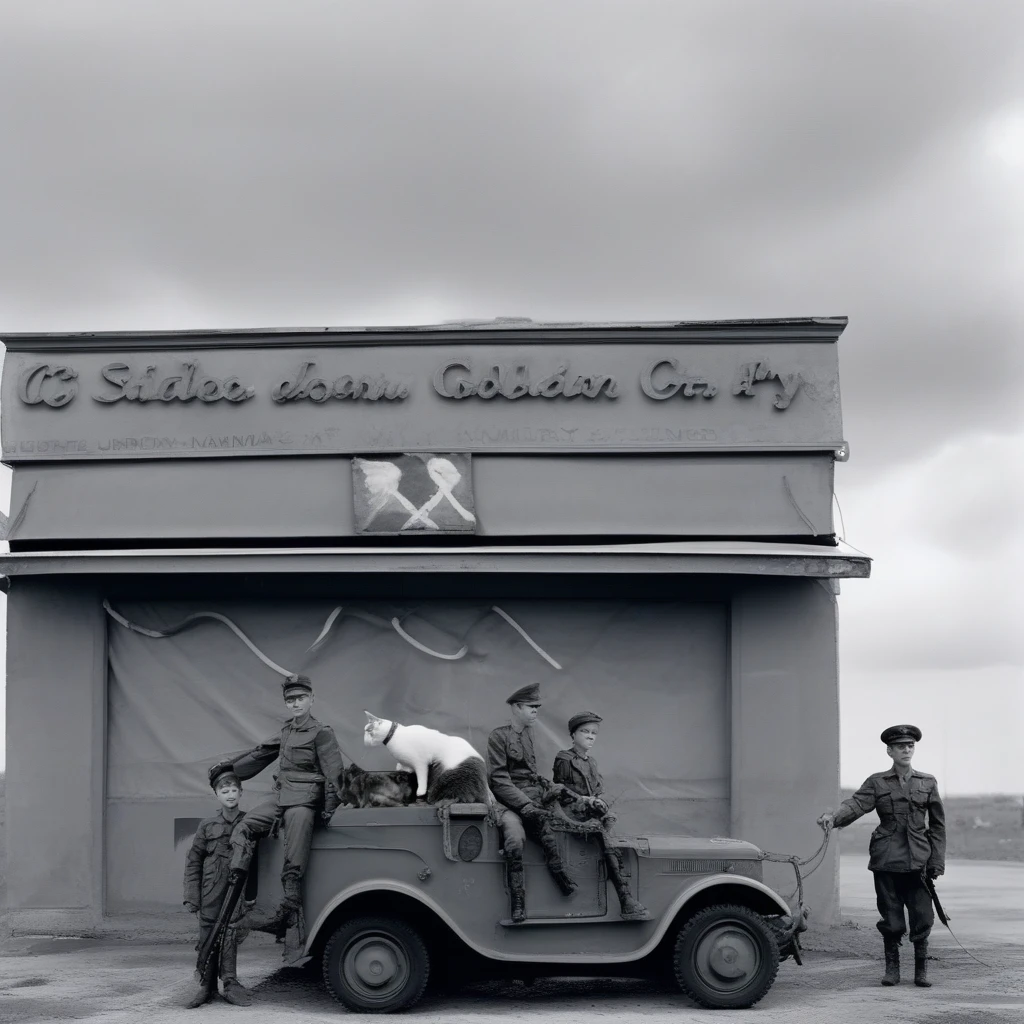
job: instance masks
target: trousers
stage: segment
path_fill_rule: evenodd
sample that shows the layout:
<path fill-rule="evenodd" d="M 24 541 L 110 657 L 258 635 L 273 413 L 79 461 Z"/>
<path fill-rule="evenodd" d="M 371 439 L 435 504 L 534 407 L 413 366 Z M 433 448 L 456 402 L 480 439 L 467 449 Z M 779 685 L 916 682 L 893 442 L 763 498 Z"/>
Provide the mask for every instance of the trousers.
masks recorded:
<path fill-rule="evenodd" d="M 539 822 L 534 819 L 523 819 L 514 811 L 505 807 L 498 816 L 498 824 L 502 834 L 505 856 L 510 861 L 521 860 L 527 836 L 542 847 L 547 867 L 553 871 L 561 871 L 563 866 L 560 856 L 557 839 L 549 824 Z"/>
<path fill-rule="evenodd" d="M 282 879 L 291 877 L 299 882 L 303 877 L 307 866 L 316 812 L 316 808 L 308 806 L 290 806 L 280 810 L 276 800 L 268 800 L 246 813 L 232 834 L 231 841 L 233 851 L 231 867 L 248 868 L 256 842 L 270 832 L 279 812 L 282 816 L 282 828 L 284 843 L 284 861 L 281 875 Z"/>
<path fill-rule="evenodd" d="M 224 981 L 237 980 L 237 950 L 238 942 L 234 928 L 227 927 L 224 931 L 221 944 L 218 976 Z M 200 929 L 199 942 L 196 947 L 198 952 L 209 936 L 215 924 L 216 917 L 209 918 L 200 916 Z M 236 912 L 234 919 L 239 918 Z"/>
<path fill-rule="evenodd" d="M 877 907 L 881 919 L 876 925 L 883 937 L 899 940 L 908 931 L 904 910 L 909 921 L 909 938 L 912 943 L 928 938 L 934 923 L 934 912 L 930 895 L 924 885 L 920 874 L 913 872 L 892 872 L 878 871 L 873 873 Z"/>

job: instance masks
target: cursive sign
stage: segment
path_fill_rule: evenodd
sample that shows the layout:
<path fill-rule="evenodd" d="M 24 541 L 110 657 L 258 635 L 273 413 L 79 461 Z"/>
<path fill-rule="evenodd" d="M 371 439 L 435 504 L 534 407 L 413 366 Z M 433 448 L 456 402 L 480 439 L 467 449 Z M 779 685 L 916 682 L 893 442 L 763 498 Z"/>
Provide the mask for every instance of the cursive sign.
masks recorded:
<path fill-rule="evenodd" d="M 333 398 L 339 400 L 349 399 L 353 400 L 364 399 L 370 401 L 386 400 L 393 401 L 405 399 L 411 393 L 408 384 L 401 382 L 393 382 L 383 375 L 355 377 L 344 375 L 332 381 L 312 375 L 317 363 L 306 360 L 294 377 L 288 376 L 278 381 L 271 393 L 272 401 L 279 403 L 304 400 L 321 403 Z"/>
<path fill-rule="evenodd" d="M 529 368 L 525 364 L 495 365 L 479 379 L 474 379 L 470 366 L 460 361 L 454 360 L 439 366 L 433 377 L 433 385 L 436 392 L 444 398 L 461 399 L 474 396 L 487 400 L 499 396 L 512 400 L 528 396 L 550 399 L 560 397 L 571 398 L 579 396 L 593 400 L 603 393 L 610 398 L 618 398 L 618 382 L 607 374 L 569 375 L 569 364 L 560 364 L 554 372 L 537 380 L 532 378 Z"/>
<path fill-rule="evenodd" d="M 28 369 L 20 376 L 18 384 L 18 396 L 23 403 L 30 405 L 43 403 L 54 408 L 62 407 L 72 400 L 78 392 L 77 371 L 65 366 L 52 366 L 48 364 L 36 364 Z"/>
<path fill-rule="evenodd" d="M 156 365 L 149 365 L 142 374 L 133 375 L 130 365 L 123 363 L 106 364 L 100 371 L 103 378 L 120 389 L 114 394 L 92 396 L 96 402 L 111 404 L 124 400 L 144 403 L 153 401 L 170 402 L 175 401 L 190 402 L 196 399 L 206 404 L 224 400 L 237 403 L 252 399 L 256 388 L 241 383 L 236 375 L 223 379 L 201 374 L 198 362 L 184 362 L 183 367 L 184 373 L 158 378 Z"/>
<path fill-rule="evenodd" d="M 682 372 L 676 359 L 659 359 L 641 373 L 640 386 L 644 393 L 655 400 L 663 401 L 680 394 L 685 398 L 690 398 L 699 393 L 704 399 L 710 399 L 717 394 L 718 388 L 705 377 L 689 375 Z"/>
<path fill-rule="evenodd" d="M 767 358 L 742 364 L 732 389 L 732 394 L 750 397 L 754 396 L 753 386 L 757 383 L 770 380 L 777 380 L 783 385 L 783 391 L 776 394 L 773 405 L 778 411 L 787 409 L 804 380 L 798 371 L 784 376 L 771 368 Z"/>

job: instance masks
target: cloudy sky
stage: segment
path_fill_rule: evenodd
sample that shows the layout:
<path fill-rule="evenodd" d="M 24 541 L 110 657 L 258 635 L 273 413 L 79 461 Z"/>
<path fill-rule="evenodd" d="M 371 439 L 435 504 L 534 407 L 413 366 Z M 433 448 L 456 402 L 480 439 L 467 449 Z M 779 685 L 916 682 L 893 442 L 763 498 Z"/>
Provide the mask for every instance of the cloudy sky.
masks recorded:
<path fill-rule="evenodd" d="M 1024 650 L 1021 631 L 1024 268 L 1024 5 L 1017 0 L 898 0 L 533 2 L 182 0 L 167 3 L 4 1 L 0 4 L 0 331 L 419 323 L 459 317 L 528 316 L 538 319 L 645 319 L 849 315 L 840 353 L 845 425 L 853 456 L 836 474 L 847 539 L 876 558 L 872 580 L 845 582 L 841 599 L 843 783 L 854 784 L 883 765 L 880 727 L 908 719 L 926 730 L 916 763 L 939 774 L 948 792 L 1024 791 Z"/>

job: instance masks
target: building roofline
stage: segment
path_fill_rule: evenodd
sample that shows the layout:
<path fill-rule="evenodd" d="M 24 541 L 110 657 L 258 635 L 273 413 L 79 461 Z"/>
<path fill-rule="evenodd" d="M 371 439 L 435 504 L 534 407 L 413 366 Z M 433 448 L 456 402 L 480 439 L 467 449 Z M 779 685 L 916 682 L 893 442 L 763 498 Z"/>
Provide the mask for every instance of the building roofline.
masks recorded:
<path fill-rule="evenodd" d="M 0 333 L 0 339 L 10 351 L 58 350 L 65 349 L 274 347 L 341 345 L 375 345 L 448 342 L 535 343 L 562 341 L 622 342 L 659 340 L 722 341 L 726 342 L 779 340 L 835 341 L 849 323 L 846 316 L 824 317 L 675 321 L 572 322 L 553 323 L 535 322 L 527 318 L 501 318 L 403 326 L 357 326 L 221 329 Z"/>
<path fill-rule="evenodd" d="M 662 573 L 789 576 L 829 579 L 869 577 L 871 558 L 843 541 L 827 548 L 820 545 L 737 540 L 565 545 L 498 545 L 470 548 L 409 547 L 349 548 L 243 548 L 217 547 L 170 549 L 151 548 L 21 552 L 0 555 L 0 576 L 141 573 L 295 573 L 405 572 Z"/>

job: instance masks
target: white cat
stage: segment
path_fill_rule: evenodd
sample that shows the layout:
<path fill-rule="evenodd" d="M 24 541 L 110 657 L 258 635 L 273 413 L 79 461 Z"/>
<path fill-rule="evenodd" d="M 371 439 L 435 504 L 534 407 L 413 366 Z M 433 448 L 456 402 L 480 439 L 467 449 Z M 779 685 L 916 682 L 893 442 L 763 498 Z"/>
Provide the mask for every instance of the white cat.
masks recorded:
<path fill-rule="evenodd" d="M 416 800 L 426 799 L 432 804 L 469 803 L 491 803 L 484 759 L 467 740 L 419 725 L 406 726 L 376 717 L 365 710 L 368 720 L 364 730 L 364 746 L 385 745 L 398 761 L 398 768 L 415 772 L 417 783 Z"/>

